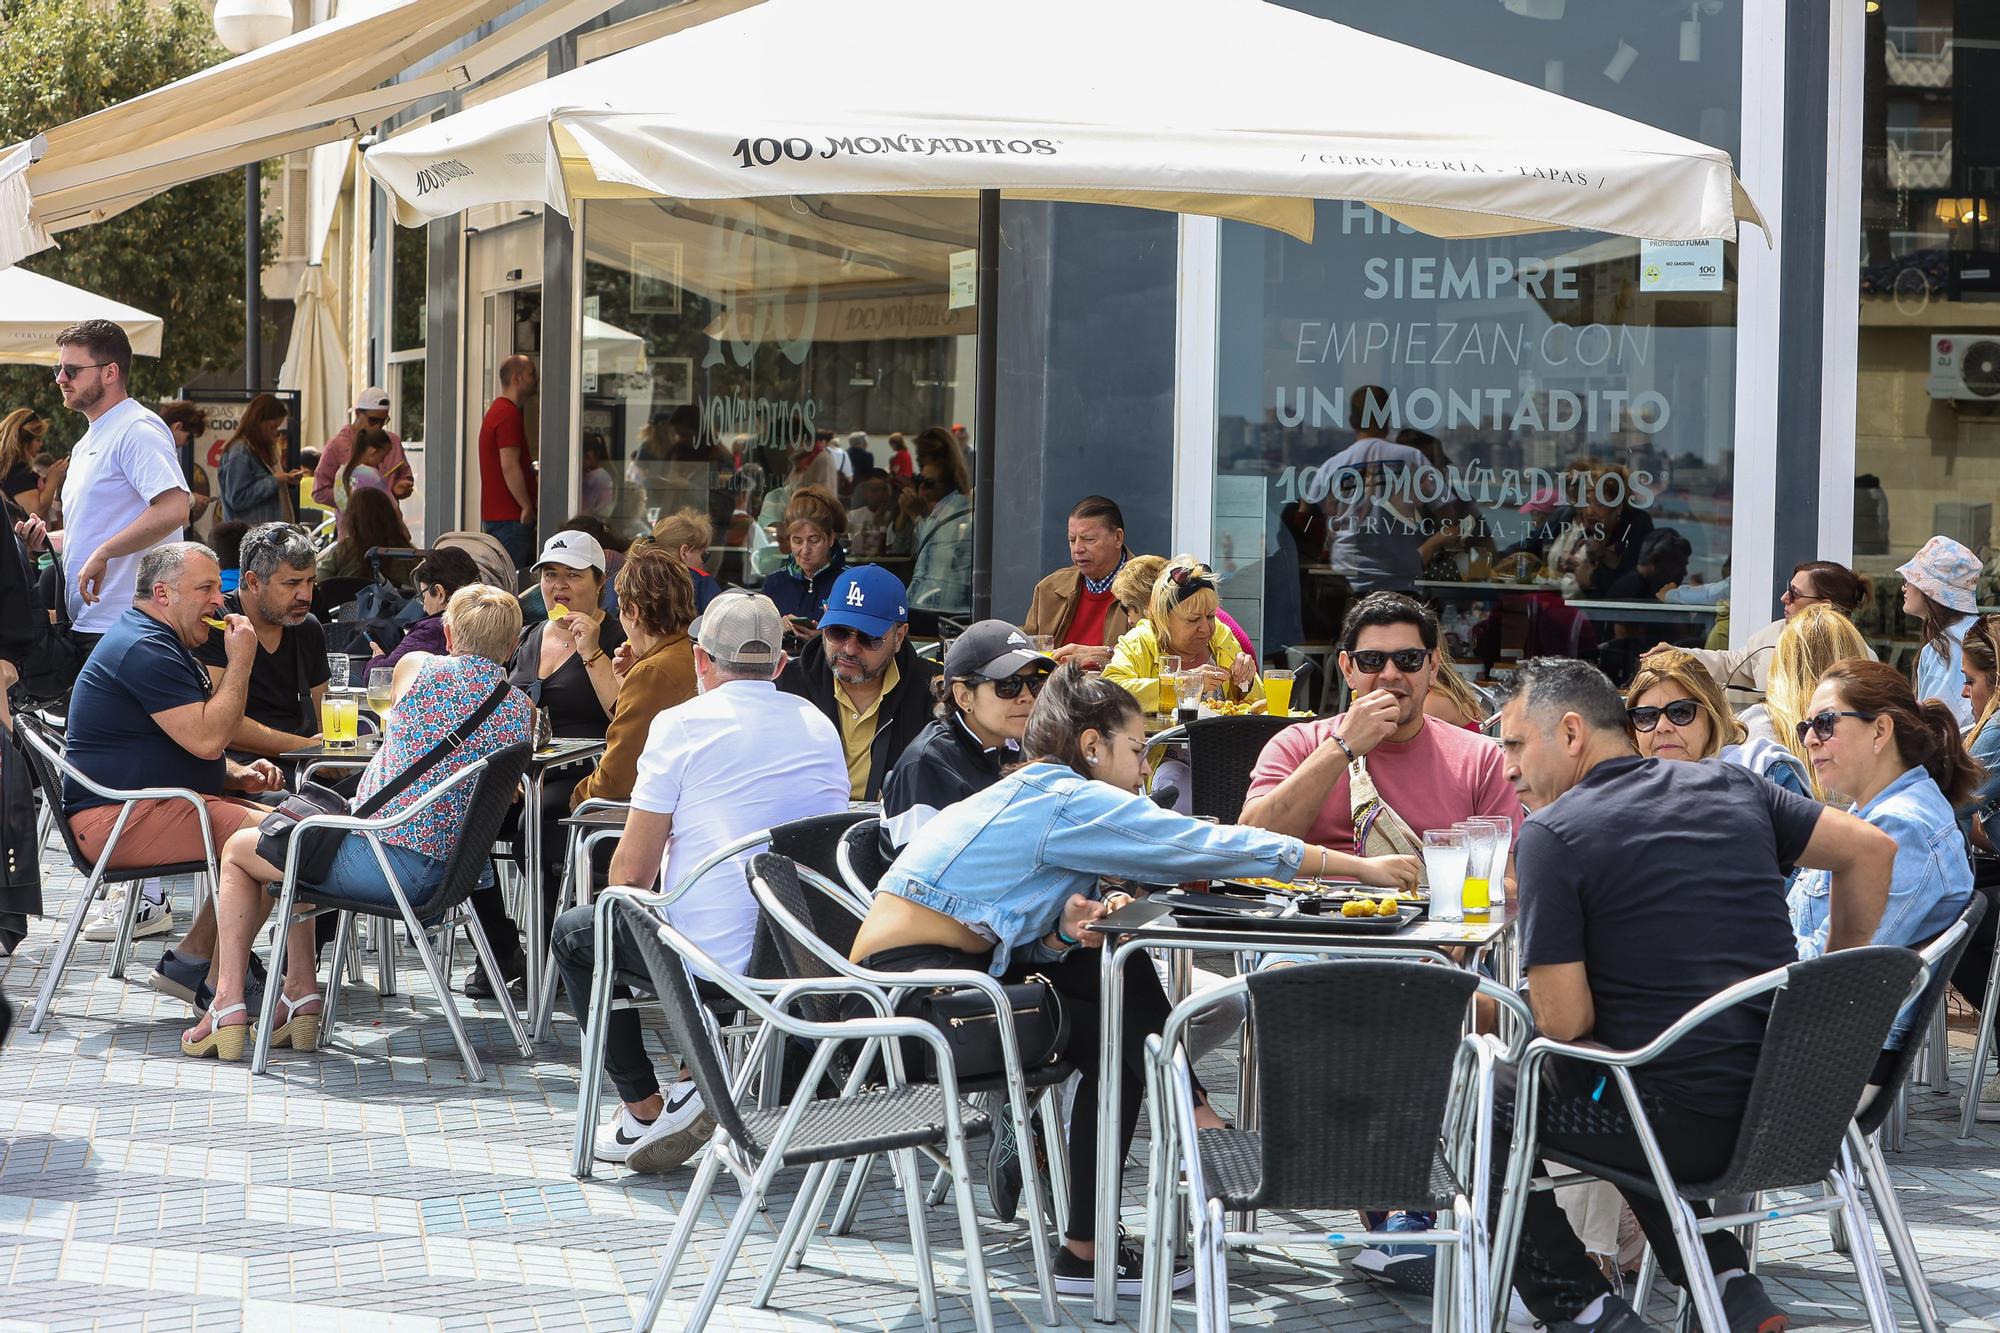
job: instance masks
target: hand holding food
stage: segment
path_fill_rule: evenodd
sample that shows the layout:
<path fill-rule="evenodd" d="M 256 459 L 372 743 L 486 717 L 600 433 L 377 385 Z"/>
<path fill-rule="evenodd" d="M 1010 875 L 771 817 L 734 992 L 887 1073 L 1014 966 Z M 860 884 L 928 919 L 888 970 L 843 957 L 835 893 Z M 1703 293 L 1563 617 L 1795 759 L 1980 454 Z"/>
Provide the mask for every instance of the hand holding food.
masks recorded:
<path fill-rule="evenodd" d="M 1340 737 L 1357 757 L 1365 755 L 1394 733 L 1399 723 L 1402 704 L 1398 697 L 1386 690 L 1376 689 L 1360 696 L 1351 703 L 1340 727 Z"/>
<path fill-rule="evenodd" d="M 1423 868 L 1419 857 L 1407 855 L 1394 855 L 1360 859 L 1357 877 L 1365 884 L 1402 891 L 1415 890 Z"/>
<path fill-rule="evenodd" d="M 256 632 L 246 617 L 240 614 L 230 614 L 225 617 L 223 628 L 225 660 L 228 667 L 247 666 L 254 658 L 258 645 Z"/>

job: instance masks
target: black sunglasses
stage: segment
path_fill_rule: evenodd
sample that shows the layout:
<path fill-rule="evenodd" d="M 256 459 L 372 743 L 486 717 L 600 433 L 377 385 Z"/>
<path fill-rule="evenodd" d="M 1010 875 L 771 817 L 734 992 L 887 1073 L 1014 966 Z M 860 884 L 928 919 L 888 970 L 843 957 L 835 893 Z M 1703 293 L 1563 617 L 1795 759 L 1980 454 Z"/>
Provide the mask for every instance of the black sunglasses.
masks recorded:
<path fill-rule="evenodd" d="M 1387 663 L 1392 661 L 1403 674 L 1412 674 L 1421 670 L 1431 657 L 1431 649 L 1409 648 L 1395 651 L 1371 650 L 1360 650 L 1349 654 L 1350 661 L 1357 670 L 1365 674 L 1375 674 L 1381 672 Z"/>
<path fill-rule="evenodd" d="M 824 626 L 821 632 L 826 641 L 835 645 L 846 643 L 850 638 L 856 641 L 862 649 L 871 651 L 881 646 L 886 636 L 877 636 L 846 626 Z"/>
<path fill-rule="evenodd" d="M 1693 722 L 1701 707 L 1698 701 L 1684 698 L 1671 701 L 1663 706 L 1644 706 L 1628 708 L 1627 713 L 1632 726 L 1638 732 L 1649 733 L 1655 730 L 1663 714 L 1675 727 L 1687 727 Z"/>
<path fill-rule="evenodd" d="M 1031 696 L 1038 698 L 1047 680 L 1047 673 L 1036 673 L 1028 676 L 1016 675 L 1001 679 L 986 679 L 981 682 L 992 685 L 997 697 L 1006 700 L 1016 699 L 1025 687 Z"/>
<path fill-rule="evenodd" d="M 1794 586 L 1788 583 L 1782 595 L 1783 600 L 1798 602 L 1813 601 L 1826 601 L 1826 598 L 1800 591 Z"/>
<path fill-rule="evenodd" d="M 1809 732 L 1823 742 L 1832 739 L 1839 719 L 1845 717 L 1868 721 L 1874 720 L 1879 714 L 1848 710 L 1825 710 L 1797 723 L 1795 727 L 1796 738 L 1803 745 Z"/>

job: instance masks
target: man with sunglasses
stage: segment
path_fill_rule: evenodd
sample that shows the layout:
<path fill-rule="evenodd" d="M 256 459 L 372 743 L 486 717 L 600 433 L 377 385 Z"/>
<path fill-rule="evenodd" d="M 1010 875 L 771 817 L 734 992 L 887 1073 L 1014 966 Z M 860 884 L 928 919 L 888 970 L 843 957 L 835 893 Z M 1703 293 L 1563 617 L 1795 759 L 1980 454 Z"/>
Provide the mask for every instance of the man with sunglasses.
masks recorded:
<path fill-rule="evenodd" d="M 1376 591 L 1352 606 L 1342 627 L 1339 665 L 1353 697 L 1346 713 L 1293 725 L 1267 743 L 1253 772 L 1240 822 L 1354 854 L 1367 854 L 1356 842 L 1350 767 L 1361 759 L 1381 801 L 1417 834 L 1477 816 L 1505 816 L 1518 822 L 1521 805 L 1506 780 L 1499 750 L 1484 736 L 1427 716 L 1423 707 L 1436 678 L 1440 632 L 1436 618 L 1419 603 L 1400 593 Z M 1425 1245 L 1369 1247 L 1355 1254 L 1355 1267 L 1371 1278 L 1422 1294 L 1432 1290 L 1436 1251 Z M 1371 1225 L 1380 1230 L 1428 1231 L 1434 1219 L 1423 1213 L 1395 1213 Z"/>
<path fill-rule="evenodd" d="M 177 537 L 188 521 L 190 496 L 171 432 L 161 418 L 128 395 L 132 350 L 124 329 L 107 320 L 91 320 L 66 328 L 57 337 L 56 380 L 66 406 L 86 417 L 90 427 L 72 451 L 62 490 L 66 593 L 73 635 L 86 653 L 132 605 L 140 556 L 154 547 Z M 16 526 L 31 553 L 46 541 L 46 530 L 38 518 Z"/>
<path fill-rule="evenodd" d="M 860 565 L 845 570 L 832 585 L 818 633 L 780 676 L 779 689 L 812 702 L 840 730 L 854 800 L 876 800 L 891 768 L 932 718 L 932 681 L 939 675 L 937 666 L 918 657 L 908 642 L 909 598 L 902 582 L 880 566 Z"/>

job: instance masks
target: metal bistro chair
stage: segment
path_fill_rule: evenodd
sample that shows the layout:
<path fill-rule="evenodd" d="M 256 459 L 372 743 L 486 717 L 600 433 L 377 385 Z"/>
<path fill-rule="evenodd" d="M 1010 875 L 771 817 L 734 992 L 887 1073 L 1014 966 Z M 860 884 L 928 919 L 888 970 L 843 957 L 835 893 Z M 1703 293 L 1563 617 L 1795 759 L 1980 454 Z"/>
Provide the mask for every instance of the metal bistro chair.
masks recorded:
<path fill-rule="evenodd" d="M 922 1313 L 929 1328 L 938 1328 L 938 1310 L 926 1223 L 918 1193 L 915 1149 L 941 1152 L 953 1164 L 969 1297 L 975 1325 L 983 1333 L 993 1330 L 991 1298 L 966 1166 L 966 1138 L 991 1129 L 985 1116 L 960 1100 L 948 1047 L 939 1031 L 920 1020 L 891 1017 L 882 995 L 844 978 L 760 982 L 734 974 L 654 915 L 655 896 L 613 886 L 603 894 L 606 915 L 624 922 L 662 1001 L 692 1077 L 717 1124 L 676 1221 L 668 1252 L 634 1327 L 652 1329 L 720 1172 L 725 1166 L 738 1180 L 743 1195 L 692 1312 L 676 1326 L 697 1333 L 708 1325 L 750 1228 L 763 1209 L 779 1169 L 828 1165 L 872 1153 L 893 1153 L 899 1159 Z M 923 1041 L 934 1051 L 941 1077 L 937 1085 L 904 1085 L 892 1075 L 889 1087 L 865 1091 L 851 1087 L 835 1098 L 813 1095 L 843 1043 L 905 1040 Z M 814 1051 L 799 1093 L 783 1108 L 749 1109 L 742 1102 L 765 1047 L 779 1040 L 813 1042 Z M 762 1022 L 755 1043 L 732 1081 L 708 1008 L 696 997 L 691 968 Z M 797 999 L 859 993 L 878 1016 L 831 1023 L 795 1017 L 786 1011 Z M 762 1291 L 767 1294 L 779 1265 L 771 1263 Z"/>
<path fill-rule="evenodd" d="M 24 712 L 16 717 L 16 733 L 24 742 L 46 805 L 76 872 L 87 877 L 44 974 L 28 1031 L 39 1033 L 53 1005 L 62 972 L 69 962 L 100 885 L 138 882 L 151 877 L 197 876 L 196 909 L 214 890 L 219 872 L 204 800 L 192 790 L 177 788 L 117 789 L 92 780 L 66 760 L 58 734 L 34 716 Z M 147 800 L 185 800 L 195 808 L 204 848 L 204 860 L 109 869 L 135 804 Z M 85 855 L 63 812 L 63 783 L 65 778 L 92 795 L 118 804 L 121 811 L 95 864 Z M 109 971 L 110 977 L 122 979 L 131 948 L 139 895 L 128 891 Z"/>
<path fill-rule="evenodd" d="M 1201 718 L 1185 724 L 1192 778 L 1192 813 L 1197 817 L 1210 817 L 1226 823 L 1239 819 L 1252 774 L 1265 746 L 1279 733 L 1295 723 L 1298 719 L 1253 714 L 1230 717 Z"/>
<path fill-rule="evenodd" d="M 1618 1094 L 1650 1168 L 1646 1175 L 1622 1171 L 1566 1151 L 1542 1151 L 1541 1156 L 1617 1185 L 1622 1192 L 1652 1195 L 1664 1200 L 1690 1286 L 1694 1317 L 1705 1333 L 1726 1333 L 1728 1324 L 1701 1239 L 1706 1233 L 1811 1213 L 1841 1212 L 1851 1237 L 1870 1236 L 1848 1138 L 1857 1104 L 1893 1023 L 1924 966 L 1916 952 L 1871 945 L 1799 962 L 1748 979 L 1698 1004 L 1644 1047 L 1617 1052 L 1538 1037 L 1527 1044 L 1520 1063 L 1513 1139 L 1494 1248 L 1496 1272 L 1511 1273 L 1529 1192 L 1553 1188 L 1553 1182 L 1529 1174 L 1537 1153 L 1537 1108 L 1543 1063 L 1555 1056 L 1602 1067 Z M 1643 1110 L 1633 1076 L 1717 1014 L 1775 992 L 1755 1074 L 1729 1163 L 1715 1180 L 1683 1183 L 1672 1178 Z M 1849 1247 L 1873 1328 L 1895 1329 L 1884 1276 L 1873 1243 Z M 1824 1196 L 1699 1219 L 1690 1202 L 1808 1186 L 1823 1183 Z M 1507 1286 L 1499 1284 L 1489 1312 L 1494 1329 L 1503 1326 Z"/>
<path fill-rule="evenodd" d="M 848 904 L 842 891 L 824 876 L 781 855 L 766 853 L 752 859 L 749 883 L 774 937 L 787 977 L 813 979 L 840 977 L 855 985 L 869 985 L 895 1002 L 911 990 L 930 987 L 977 988 L 987 995 L 997 1014 L 1006 1009 L 1005 993 L 997 980 L 985 972 L 951 969 L 887 973 L 864 968 L 846 959 L 864 910 Z M 999 1028 L 1004 1070 L 1001 1076 L 957 1079 L 959 1093 L 1004 1092 L 1021 1157 L 1038 1283 L 1047 1323 L 1057 1320 L 1046 1196 L 1029 1145 L 1029 1121 L 1038 1103 L 1049 1153 L 1056 1218 L 1067 1213 L 1067 1182 L 1062 1165 L 1061 1088 L 1074 1070 L 1066 1060 L 1024 1071 L 1011 1020 Z M 811 1173 L 800 1192 L 801 1203 L 774 1253 L 772 1272 L 782 1265 L 796 1268 L 836 1185 L 837 1169 Z M 830 1234 L 846 1234 L 872 1166 L 872 1154 L 856 1162 Z M 820 924 L 837 918 L 844 908 L 848 919 L 828 929 Z"/>
<path fill-rule="evenodd" d="M 883 855 L 880 842 L 882 823 L 880 817 L 870 817 L 852 826 L 843 834 L 836 856 L 840 879 L 859 901 L 866 903 L 872 901 L 875 888 L 891 862 Z"/>
<path fill-rule="evenodd" d="M 1977 999 L 1978 1008 L 1972 1061 L 1968 1069 L 1968 1078 L 1961 1110 L 1959 1142 L 1971 1140 L 1976 1128 L 1981 1094 L 1988 1077 L 1988 1068 L 1994 1047 L 1996 1007 L 2000 1007 L 2000 948 L 1995 948 L 1983 995 Z"/>
<path fill-rule="evenodd" d="M 618 841 L 631 808 L 629 801 L 594 798 L 582 802 L 564 822 L 567 826 L 567 844 L 562 878 L 551 918 L 584 900 L 592 885 L 594 853 L 599 843 Z M 560 985 L 552 936 L 542 965 L 542 979 L 538 990 L 539 1004 L 530 1021 L 531 1034 L 536 1041 L 546 1040 L 552 1025 L 556 991 Z M 584 827 L 583 820 L 599 821 L 595 827 Z"/>
<path fill-rule="evenodd" d="M 1532 1027 L 1528 1006 L 1512 991 L 1466 970 L 1408 959 L 1334 960 L 1251 973 L 1180 1002 L 1148 1045 L 1147 1077 L 1154 1111 L 1141 1330 L 1165 1330 L 1172 1315 L 1166 1256 L 1172 1243 L 1178 1171 L 1185 1173 L 1193 1224 L 1196 1326 L 1205 1331 L 1229 1328 L 1228 1249 L 1257 1246 L 1342 1246 L 1412 1242 L 1454 1249 L 1452 1265 L 1439 1264 L 1433 1299 L 1432 1328 L 1476 1329 L 1493 1284 L 1488 1224 L 1495 1063 L 1501 1042 L 1465 1032 L 1471 998 L 1482 993 L 1515 1015 L 1518 1048 Z M 1245 993 L 1257 1038 L 1257 1130 L 1195 1130 L 1192 1073 L 1182 1041 L 1191 1019 L 1215 1004 Z M 1227 1211 L 1249 1209 L 1438 1210 L 1439 1225 L 1424 1233 L 1230 1231 Z"/>
<path fill-rule="evenodd" d="M 293 826 L 283 881 L 272 889 L 278 898 L 269 968 L 272 983 L 265 986 L 251 1066 L 253 1075 L 266 1070 L 288 934 L 300 893 L 297 874 L 301 834 L 310 829 L 338 829 L 367 839 L 396 904 L 391 908 L 369 900 L 346 899 L 309 886 L 306 891 L 313 904 L 299 919 L 339 912 L 331 972 L 336 984 L 348 953 L 357 914 L 405 926 L 433 987 L 471 1080 L 481 1082 L 484 1073 L 453 1000 L 447 968 L 432 943 L 432 933 L 465 927 L 488 976 L 500 976 L 491 946 L 466 900 L 476 888 L 529 759 L 530 747 L 526 743 L 506 747 L 470 764 L 396 814 L 379 820 L 335 815 L 312 815 Z M 402 826 L 458 788 L 473 783 L 468 814 L 442 880 L 420 918 L 382 848 L 381 835 Z M 529 1036 L 511 1002 L 503 999 L 501 1010 L 524 1059 L 534 1054 Z M 330 982 L 323 1002 L 322 1028 L 332 1030 L 341 988 Z"/>

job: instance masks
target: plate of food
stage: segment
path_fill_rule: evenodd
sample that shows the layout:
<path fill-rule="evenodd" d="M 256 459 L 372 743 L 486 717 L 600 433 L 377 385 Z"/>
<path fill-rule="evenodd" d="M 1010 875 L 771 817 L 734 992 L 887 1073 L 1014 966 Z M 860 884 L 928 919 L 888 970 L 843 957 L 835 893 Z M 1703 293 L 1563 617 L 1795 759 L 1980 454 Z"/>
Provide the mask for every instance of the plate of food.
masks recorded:
<path fill-rule="evenodd" d="M 1393 933 L 1401 930 L 1424 915 L 1425 908 L 1417 904 L 1400 900 L 1393 893 L 1371 898 L 1353 898 L 1338 902 L 1330 898 L 1320 898 L 1300 903 L 1300 916 L 1314 919 L 1321 928 L 1359 933 Z"/>

